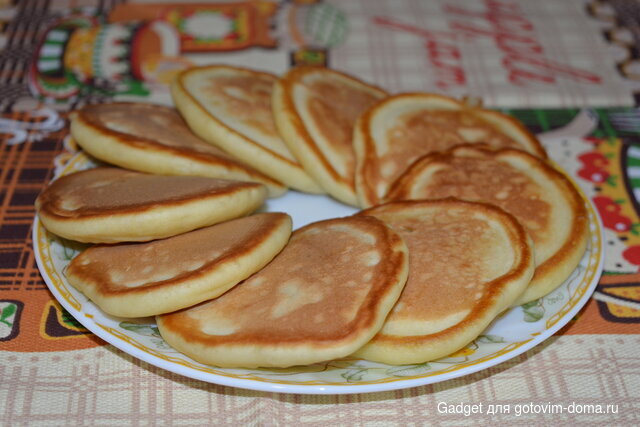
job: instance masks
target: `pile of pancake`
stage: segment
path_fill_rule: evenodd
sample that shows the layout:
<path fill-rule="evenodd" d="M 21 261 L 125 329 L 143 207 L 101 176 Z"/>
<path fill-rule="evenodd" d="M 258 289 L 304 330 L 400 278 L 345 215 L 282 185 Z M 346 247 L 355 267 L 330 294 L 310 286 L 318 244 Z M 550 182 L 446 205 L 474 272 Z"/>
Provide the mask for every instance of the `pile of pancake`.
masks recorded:
<path fill-rule="evenodd" d="M 139 103 L 92 104 L 72 113 L 70 131 L 75 141 L 103 165 L 57 178 L 37 197 L 36 206 L 41 223 L 52 233 L 68 239 L 92 244 L 70 262 L 65 272 L 68 281 L 105 312 L 118 317 L 155 317 L 162 337 L 174 348 L 202 363 L 224 367 L 290 367 L 352 356 L 390 364 L 422 363 L 452 354 L 472 342 L 506 309 L 541 298 L 559 286 L 577 266 L 586 248 L 589 231 L 586 204 L 570 180 L 552 165 L 539 141 L 521 123 L 507 115 L 440 95 L 425 93 L 390 94 L 353 76 L 322 67 L 299 66 L 280 76 L 239 67 L 216 65 L 184 70 L 172 84 L 173 107 Z M 268 197 L 279 197 L 289 190 L 325 195 L 362 209 L 355 215 L 314 222 L 294 231 L 287 212 L 264 212 L 261 208 Z"/>

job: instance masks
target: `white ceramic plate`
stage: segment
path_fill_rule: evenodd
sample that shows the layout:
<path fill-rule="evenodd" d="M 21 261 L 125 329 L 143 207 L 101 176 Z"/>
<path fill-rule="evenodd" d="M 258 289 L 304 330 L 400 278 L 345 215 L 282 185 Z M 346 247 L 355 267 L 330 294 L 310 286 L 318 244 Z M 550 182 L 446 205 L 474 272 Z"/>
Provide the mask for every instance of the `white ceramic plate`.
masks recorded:
<path fill-rule="evenodd" d="M 172 372 L 211 383 L 263 391 L 314 394 L 363 393 L 406 388 L 438 382 L 462 376 L 488 368 L 515 357 L 545 340 L 570 321 L 588 300 L 598 282 L 602 270 L 603 254 L 600 223 L 594 208 L 589 204 L 591 237 L 588 248 L 578 267 L 556 291 L 535 302 L 512 309 L 493 322 L 485 332 L 467 347 L 443 359 L 416 365 L 393 366 L 352 358 L 348 358 L 288 369 L 223 369 L 200 364 L 172 349 L 160 337 L 153 318 L 131 320 L 113 317 L 104 313 L 68 283 L 65 276 L 65 269 L 70 260 L 84 247 L 78 243 L 63 240 L 47 232 L 36 216 L 34 225 L 33 240 L 38 266 L 45 281 L 56 299 L 86 328 L 109 343 L 135 357 Z M 265 210 L 286 212 L 293 216 L 295 228 L 317 220 L 353 214 L 355 210 L 323 196 L 311 196 L 289 191 L 284 197 L 268 201 Z M 95 166 L 88 157 L 80 153 L 71 159 L 61 173 L 65 174 Z"/>

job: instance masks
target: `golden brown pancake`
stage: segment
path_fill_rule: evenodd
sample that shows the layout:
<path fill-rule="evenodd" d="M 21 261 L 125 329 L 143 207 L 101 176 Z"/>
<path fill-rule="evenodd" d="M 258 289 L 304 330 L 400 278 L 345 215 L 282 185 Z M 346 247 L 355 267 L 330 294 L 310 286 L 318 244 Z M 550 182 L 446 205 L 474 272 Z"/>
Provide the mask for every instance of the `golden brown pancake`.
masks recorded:
<path fill-rule="evenodd" d="M 360 117 L 354 132 L 354 146 L 357 162 L 355 177 L 356 188 L 360 205 L 364 207 L 372 206 L 381 202 L 391 184 L 418 158 L 432 152 L 441 152 L 460 144 L 479 143 L 492 148 L 517 148 L 522 149 L 542 158 L 546 158 L 546 154 L 539 142 L 519 121 L 502 113 L 469 106 L 452 98 L 439 95 L 423 93 L 411 93 L 391 96 L 381 101 L 367 111 Z"/>
<path fill-rule="evenodd" d="M 71 261 L 66 272 L 69 282 L 88 297 L 104 311 L 112 315 L 126 317 L 143 317 L 161 314 L 188 307 L 220 295 L 267 264 L 286 244 L 291 233 L 291 217 L 282 213 L 262 213 L 214 225 L 164 239 L 141 243 L 123 243 L 112 245 L 96 245 L 86 250 Z"/>
<path fill-rule="evenodd" d="M 191 131 L 175 109 L 160 105 L 137 103 L 119 102 L 86 106 L 71 114 L 71 134 L 82 148 L 96 158 L 124 168 L 162 175 L 191 175 L 234 180 L 258 182 L 266 185 L 272 197 L 281 195 L 287 190 L 283 184 L 234 159 L 219 148 L 204 141 Z"/>
<path fill-rule="evenodd" d="M 582 198 L 571 182 L 567 178 L 544 161 L 521 150 L 507 149 L 492 151 L 470 146 L 461 146 L 444 153 L 424 156 L 414 163 L 393 185 L 388 195 L 388 200 L 434 199 L 452 196 L 466 200 L 490 203 L 501 207 L 519 220 L 531 236 L 535 246 L 536 272 L 525 293 L 518 299 L 517 304 L 522 304 L 544 296 L 562 283 L 577 266 L 586 248 L 589 233 L 587 212 Z"/>
<path fill-rule="evenodd" d="M 171 346 L 202 363 L 226 367 L 284 367 L 313 363 L 349 355 L 369 340 L 381 327 L 389 311 L 399 297 L 406 279 L 408 258 L 405 245 L 395 232 L 375 218 L 362 216 L 327 220 L 311 224 L 295 231 L 286 247 L 266 267 L 218 298 L 189 309 L 156 317 L 161 335 Z"/>
<path fill-rule="evenodd" d="M 381 331 L 354 355 L 370 360 L 392 364 L 422 363 L 449 355 L 463 347 L 476 338 L 496 316 L 511 305 L 526 287 L 533 273 L 534 265 L 532 250 L 526 231 L 511 215 L 492 205 L 459 201 L 455 199 L 432 201 L 415 201 L 393 202 L 363 211 L 358 215 L 374 216 L 383 220 L 401 235 L 410 250 L 409 277 L 400 298 L 389 315 Z"/>
<path fill-rule="evenodd" d="M 103 167 L 78 172 L 61 177 L 50 184 L 37 198 L 36 207 L 40 220 L 49 231 L 62 237 L 83 242 L 108 243 L 127 241 L 143 241 L 167 237 L 245 215 L 258 208 L 264 202 L 267 192 L 262 184 L 191 176 L 168 176 L 152 175 L 116 168 Z"/>
<path fill-rule="evenodd" d="M 354 124 L 361 113 L 387 95 L 384 91 L 345 74 L 323 67 L 302 66 L 290 70 L 276 84 L 273 94 L 273 106 L 277 127 L 291 151 L 307 171 L 330 195 L 347 204 L 358 205 L 355 188 L 354 178 L 356 163 L 352 140 Z"/>
<path fill-rule="evenodd" d="M 304 170 L 289 150 L 276 129 L 271 104 L 271 95 L 273 86 L 277 78 L 272 74 L 223 65 L 212 65 L 204 67 L 197 67 L 186 70 L 178 75 L 171 87 L 173 101 L 192 131 L 207 142 L 217 146 L 232 156 L 291 188 L 310 193 L 325 193 Z"/>

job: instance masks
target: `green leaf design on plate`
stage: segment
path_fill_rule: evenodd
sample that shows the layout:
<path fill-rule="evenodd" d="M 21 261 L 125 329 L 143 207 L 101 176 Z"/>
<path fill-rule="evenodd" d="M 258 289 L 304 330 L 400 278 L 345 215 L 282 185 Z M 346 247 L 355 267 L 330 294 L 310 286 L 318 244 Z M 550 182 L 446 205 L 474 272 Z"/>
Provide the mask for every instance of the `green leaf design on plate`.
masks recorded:
<path fill-rule="evenodd" d="M 531 323 L 539 321 L 545 314 L 545 310 L 540 301 L 541 300 L 536 300 L 522 305 L 523 310 L 524 314 L 524 321 Z"/>
<path fill-rule="evenodd" d="M 547 306 L 553 305 L 559 303 L 561 303 L 564 299 L 565 298 L 564 293 L 559 290 L 547 295 L 543 298 Z"/>
<path fill-rule="evenodd" d="M 489 344 L 494 343 L 504 343 L 505 341 L 503 337 L 496 335 L 486 334 L 488 335 L 480 335 L 476 340 L 477 343 Z"/>
<path fill-rule="evenodd" d="M 10 327 L 14 326 L 13 325 L 12 323 L 7 320 L 16 312 L 17 308 L 16 304 L 10 303 L 8 305 L 3 308 L 0 308 L 0 322 L 5 324 Z"/>
<path fill-rule="evenodd" d="M 61 246 L 62 250 L 61 256 L 64 261 L 70 261 L 74 258 L 81 252 L 90 246 L 90 244 L 84 243 L 79 242 L 55 236 L 51 241 L 52 242 L 56 241 Z"/>
<path fill-rule="evenodd" d="M 173 351 L 173 348 L 166 343 L 162 337 L 157 337 L 159 338 L 151 338 L 150 342 L 158 349 L 171 350 Z"/>
<path fill-rule="evenodd" d="M 292 375 L 296 375 L 302 373 L 315 373 L 324 372 L 330 369 L 342 369 L 342 366 L 338 367 L 331 367 L 329 362 L 325 362 L 323 363 L 318 363 L 307 365 L 303 365 L 284 368 L 255 368 L 259 371 L 263 372 L 267 374 L 281 376 Z"/>
<path fill-rule="evenodd" d="M 160 334 L 157 326 L 148 325 L 140 324 L 129 322 L 124 321 L 119 324 L 120 327 L 124 329 L 141 335 L 160 338 Z"/>
<path fill-rule="evenodd" d="M 366 374 L 367 374 L 369 369 L 365 367 L 361 367 L 356 365 L 342 373 L 341 376 L 348 382 L 354 382 L 361 381 Z"/>
<path fill-rule="evenodd" d="M 385 371 L 388 375 L 399 377 L 409 377 L 419 375 L 426 373 L 431 370 L 431 365 L 428 363 L 421 363 L 423 364 L 411 365 L 407 365 L 397 366 L 390 368 Z"/>
<path fill-rule="evenodd" d="M 120 327 L 131 332 L 144 336 L 149 338 L 149 343 L 158 349 L 165 350 L 173 350 L 164 340 L 160 334 L 157 326 L 151 325 L 141 324 L 130 322 L 123 321 L 119 325 Z"/>

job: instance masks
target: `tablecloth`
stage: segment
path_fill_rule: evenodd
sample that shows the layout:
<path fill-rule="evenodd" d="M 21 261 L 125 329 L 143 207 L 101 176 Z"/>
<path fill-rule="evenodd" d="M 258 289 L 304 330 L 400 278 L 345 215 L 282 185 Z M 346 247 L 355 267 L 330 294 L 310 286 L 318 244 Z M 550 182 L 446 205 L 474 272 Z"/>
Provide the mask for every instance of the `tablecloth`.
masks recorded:
<path fill-rule="evenodd" d="M 640 2 L 625 0 L 526 1 L 522 0 L 451 0 L 237 1 L 198 3 L 71 0 L 0 1 L 0 369 L 0 425 L 449 425 L 534 424 L 637 425 L 640 421 L 640 112 L 637 108 L 640 90 Z M 68 137 L 68 112 L 88 103 L 122 100 L 171 103 L 167 85 L 178 70 L 207 63 L 235 64 L 280 73 L 297 64 L 320 64 L 350 73 L 393 92 L 426 91 L 483 100 L 484 105 L 515 115 L 540 137 L 553 160 L 569 173 L 596 208 L 602 220 L 605 255 L 604 272 L 591 299 L 570 323 L 546 341 L 521 355 L 477 373 L 429 385 L 376 393 L 313 395 L 253 391 L 194 380 L 164 370 L 137 359 L 97 338 L 66 312 L 49 292 L 36 266 L 31 235 L 37 194 L 78 149 Z"/>

